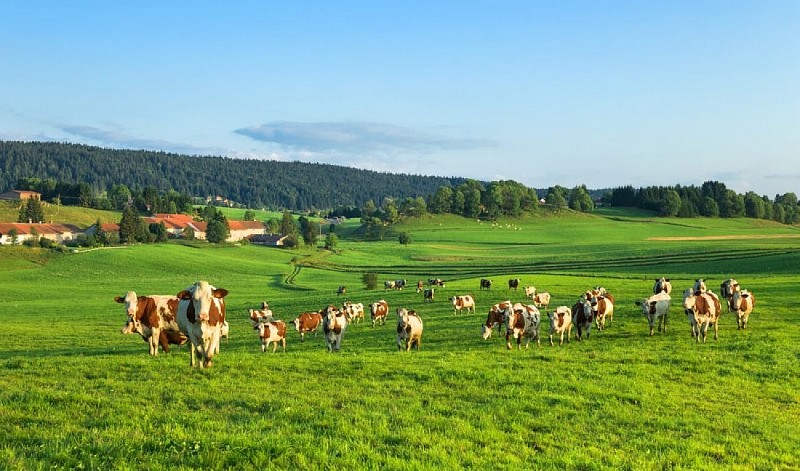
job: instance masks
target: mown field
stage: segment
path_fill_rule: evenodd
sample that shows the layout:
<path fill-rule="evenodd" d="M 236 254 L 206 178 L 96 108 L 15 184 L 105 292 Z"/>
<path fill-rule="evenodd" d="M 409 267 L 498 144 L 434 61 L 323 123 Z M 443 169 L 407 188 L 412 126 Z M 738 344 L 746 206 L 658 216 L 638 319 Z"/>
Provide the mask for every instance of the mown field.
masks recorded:
<path fill-rule="evenodd" d="M 152 245 L 57 255 L 25 248 L 0 248 L 0 385 L 0 469 L 588 469 L 800 469 L 800 334 L 792 301 L 800 276 L 800 230 L 755 220 L 662 219 L 621 211 L 605 211 L 592 216 L 564 214 L 490 223 L 441 216 L 396 227 L 412 235 L 412 245 L 401 246 L 392 232 L 381 242 L 357 241 L 352 224 L 337 228 L 340 238 L 337 252 L 290 251 L 252 246 Z M 113 298 L 131 289 L 141 294 L 173 294 L 201 278 L 226 289 L 231 336 L 211 370 L 191 370 L 186 347 L 152 358 L 140 338 L 119 334 L 125 315 Z M 613 321 L 605 332 L 593 331 L 589 340 L 550 347 L 545 326 L 542 345 L 510 352 L 496 334 L 486 342 L 479 337 L 490 304 L 507 299 L 523 301 L 523 293 L 507 290 L 507 279 L 515 278 L 553 294 L 552 307 L 572 304 L 586 288 L 603 284 L 618 300 Z M 345 301 L 335 295 L 338 285 L 348 286 L 347 299 L 368 304 L 384 297 L 392 306 L 417 309 L 426 324 L 421 351 L 397 352 L 393 323 L 373 329 L 368 322 L 349 326 L 340 353 L 327 353 L 321 335 L 301 343 L 297 332 L 290 332 L 286 353 L 262 354 L 246 311 L 268 300 L 277 317 L 290 322 L 298 313 Z M 722 317 L 719 340 L 698 345 L 690 336 L 679 293 L 700 276 L 714 289 L 731 275 L 756 294 L 757 304 L 748 331 L 737 331 L 732 315 Z M 646 321 L 633 302 L 650 294 L 655 276 L 671 277 L 675 290 L 667 332 L 649 337 Z M 410 282 L 439 276 L 448 282 L 428 304 L 413 290 L 383 291 L 382 281 L 404 277 Z M 478 313 L 455 316 L 447 297 L 470 292 L 477 298 Z M 379 288 L 366 290 L 362 275 L 376 272 Z M 478 280 L 487 276 L 495 281 L 491 291 L 478 291 Z"/>

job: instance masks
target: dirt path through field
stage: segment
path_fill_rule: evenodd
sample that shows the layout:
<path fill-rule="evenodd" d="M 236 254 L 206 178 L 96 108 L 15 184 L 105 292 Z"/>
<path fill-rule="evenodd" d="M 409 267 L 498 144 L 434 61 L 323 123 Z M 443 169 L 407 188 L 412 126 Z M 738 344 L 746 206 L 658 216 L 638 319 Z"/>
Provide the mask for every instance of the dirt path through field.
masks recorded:
<path fill-rule="evenodd" d="M 723 240 L 736 240 L 759 239 L 787 239 L 800 238 L 800 234 L 762 234 L 760 235 L 755 234 L 751 235 L 727 235 L 711 236 L 689 237 L 650 237 L 645 240 L 658 241 L 700 241 Z"/>

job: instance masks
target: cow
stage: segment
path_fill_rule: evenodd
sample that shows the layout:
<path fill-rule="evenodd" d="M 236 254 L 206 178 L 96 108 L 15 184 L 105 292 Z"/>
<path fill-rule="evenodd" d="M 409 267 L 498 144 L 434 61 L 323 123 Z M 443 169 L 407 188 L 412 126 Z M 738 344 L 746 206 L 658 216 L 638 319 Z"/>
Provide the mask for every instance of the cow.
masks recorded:
<path fill-rule="evenodd" d="M 349 301 L 345 301 L 342 307 L 342 310 L 345 314 L 347 316 L 348 322 L 358 322 L 363 321 L 364 317 L 364 307 L 363 303 L 353 303 Z"/>
<path fill-rule="evenodd" d="M 255 323 L 263 321 L 265 322 L 269 322 L 273 321 L 273 311 L 267 308 L 259 310 L 249 309 L 248 312 L 250 320 Z"/>
<path fill-rule="evenodd" d="M 442 279 L 438 278 L 432 278 L 428 279 L 428 286 L 432 287 L 436 286 L 444 288 L 445 287 L 445 283 Z"/>
<path fill-rule="evenodd" d="M 371 305 L 371 312 L 372 326 L 374 327 L 377 325 L 385 325 L 387 314 L 388 316 L 389 307 L 388 303 L 383 299 L 376 302 Z"/>
<path fill-rule="evenodd" d="M 663 292 L 669 295 L 672 290 L 672 286 L 670 280 L 664 277 L 655 280 L 655 283 L 653 287 L 653 294 L 658 294 Z"/>
<path fill-rule="evenodd" d="M 570 339 L 572 327 L 571 311 L 569 307 L 565 306 L 559 306 L 551 313 L 547 313 L 550 323 L 549 337 L 551 346 L 553 346 L 553 334 L 557 332 L 560 336 L 560 340 L 559 344 L 563 345 L 565 334 L 568 343 Z"/>
<path fill-rule="evenodd" d="M 346 295 L 347 290 L 346 286 L 342 285 L 337 288 L 337 297 L 341 295 Z"/>
<path fill-rule="evenodd" d="M 572 322 L 576 329 L 576 339 L 581 342 L 584 332 L 588 341 L 588 337 L 589 339 L 591 327 L 594 321 L 594 314 L 590 302 L 586 301 L 585 299 L 581 298 L 573 305 L 571 310 L 572 316 Z"/>
<path fill-rule="evenodd" d="M 499 333 L 504 324 L 504 316 L 505 308 L 511 305 L 510 301 L 506 301 L 505 304 L 496 304 L 489 310 L 486 321 L 483 325 L 482 339 L 486 340 L 491 337 L 492 331 L 496 325 Z"/>
<path fill-rule="evenodd" d="M 609 324 L 613 319 L 614 306 L 613 299 L 609 294 L 604 296 L 592 296 L 590 302 L 595 320 L 596 328 L 601 331 L 605 329 L 607 321 Z"/>
<path fill-rule="evenodd" d="M 454 314 L 460 313 L 462 310 L 466 310 L 468 315 L 471 308 L 473 313 L 475 313 L 475 303 L 474 299 L 472 295 L 459 295 L 451 297 L 451 302 L 454 308 Z"/>
<path fill-rule="evenodd" d="M 425 302 L 429 302 L 427 301 L 433 302 L 434 300 L 435 293 L 435 289 L 433 288 L 428 288 L 423 291 L 423 301 Z"/>
<path fill-rule="evenodd" d="M 179 292 L 177 296 L 180 300 L 178 311 L 177 321 L 181 331 L 188 337 L 192 347 L 191 352 L 190 365 L 194 367 L 197 362 L 200 368 L 211 367 L 214 355 L 218 353 L 222 327 L 225 321 L 226 313 L 224 299 L 228 294 L 228 290 L 221 288 L 216 288 L 205 281 L 198 281 L 186 289 Z"/>
<path fill-rule="evenodd" d="M 526 350 L 531 340 L 535 338 L 537 345 L 541 345 L 539 336 L 541 315 L 539 311 L 534 305 L 524 305 L 520 303 L 516 303 L 512 306 L 507 306 L 504 310 L 504 320 L 506 328 L 506 340 L 508 349 L 512 349 L 511 340 L 512 337 L 516 339 L 518 349 L 521 349 L 521 342 L 523 337 L 527 338 L 526 345 Z"/>
<path fill-rule="evenodd" d="M 393 289 L 395 289 L 396 285 L 395 281 L 390 280 L 384 282 L 384 290 Z"/>
<path fill-rule="evenodd" d="M 284 354 L 286 351 L 286 325 L 281 319 L 269 322 L 260 322 L 253 328 L 259 332 L 259 337 L 261 341 L 261 350 L 264 354 L 272 342 L 273 348 L 272 353 L 275 353 L 279 342 L 282 346 Z"/>
<path fill-rule="evenodd" d="M 399 308 L 397 311 L 398 322 L 397 327 L 397 346 L 399 350 L 411 351 L 412 346 L 416 346 L 418 352 L 421 345 L 421 339 L 423 332 L 423 324 L 422 320 L 418 315 L 416 311 L 403 308 Z"/>
<path fill-rule="evenodd" d="M 533 299 L 533 298 L 537 291 L 535 286 L 526 286 L 528 287 L 524 287 L 525 296 L 528 298 Z"/>
<path fill-rule="evenodd" d="M 304 342 L 304 337 L 307 332 L 312 332 L 316 338 L 317 331 L 322 322 L 322 314 L 319 312 L 310 312 L 302 313 L 296 318 L 293 321 L 294 326 L 301 337 L 301 342 Z"/>
<path fill-rule="evenodd" d="M 718 340 L 718 322 L 721 312 L 721 306 L 717 295 L 709 291 L 704 292 L 687 289 L 684 293 L 684 297 L 683 306 L 686 311 L 692 326 L 692 334 L 699 343 L 701 335 L 704 343 L 706 340 L 708 327 L 713 324 L 714 330 L 714 339 Z"/>
<path fill-rule="evenodd" d="M 707 290 L 705 283 L 705 280 L 701 278 L 697 278 L 699 279 L 696 279 L 693 288 L 693 292 L 697 293 L 695 292 L 705 293 Z"/>
<path fill-rule="evenodd" d="M 147 296 L 139 296 L 133 291 L 128 291 L 124 297 L 117 296 L 113 299 L 118 303 L 124 304 L 128 320 L 121 333 L 138 333 L 148 342 L 150 355 L 154 356 L 158 355 L 158 348 L 160 344 L 165 353 L 169 351 L 169 337 L 179 341 L 181 336 L 179 327 L 176 320 L 179 302 L 178 298 L 174 296 L 157 295 Z M 171 332 L 162 340 L 161 331 Z"/>
<path fill-rule="evenodd" d="M 551 295 L 547 292 L 543 292 L 539 293 L 536 293 L 532 298 L 534 305 L 540 308 L 546 309 L 549 305 L 551 300 Z"/>
<path fill-rule="evenodd" d="M 658 320 L 658 331 L 666 333 L 669 310 L 671 302 L 671 297 L 664 289 L 648 298 L 635 302 L 635 305 L 642 308 L 642 311 L 649 324 L 649 335 L 653 337 L 656 320 Z"/>
<path fill-rule="evenodd" d="M 403 290 L 405 288 L 407 284 L 407 280 L 405 279 L 397 279 L 399 280 L 395 280 L 395 289 L 399 290 Z"/>
<path fill-rule="evenodd" d="M 738 289 L 734 292 L 729 305 L 730 311 L 735 313 L 737 318 L 737 329 L 746 329 L 749 317 L 755 305 L 755 299 L 753 294 L 747 290 L 742 290 Z"/>
<path fill-rule="evenodd" d="M 485 289 L 487 290 L 491 289 L 492 281 L 493 280 L 487 279 L 480 279 L 480 288 L 481 290 Z"/>
<path fill-rule="evenodd" d="M 734 292 L 740 289 L 739 284 L 735 279 L 726 279 L 720 286 L 720 292 L 723 298 L 726 299 L 726 304 L 728 312 L 731 312 L 731 301 L 733 297 Z"/>
<path fill-rule="evenodd" d="M 520 283 L 520 279 L 518 278 L 514 278 L 516 279 L 509 279 L 508 281 L 508 285 L 510 291 L 512 289 L 516 291 L 518 288 Z"/>
<path fill-rule="evenodd" d="M 419 293 L 424 289 L 424 284 L 422 280 L 418 280 L 416 288 L 416 292 Z"/>
<path fill-rule="evenodd" d="M 158 341 L 164 353 L 169 353 L 171 344 L 180 346 L 185 344 L 188 340 L 188 338 L 179 332 L 175 332 L 161 329 Z M 140 323 L 130 318 L 129 318 L 122 330 L 121 333 L 126 334 L 138 333 L 149 346 L 152 334 L 152 330 Z"/>
<path fill-rule="evenodd" d="M 325 335 L 326 346 L 329 352 L 339 351 L 343 337 L 348 325 L 346 316 L 333 305 L 329 305 L 321 311 L 322 317 L 323 331 Z"/>

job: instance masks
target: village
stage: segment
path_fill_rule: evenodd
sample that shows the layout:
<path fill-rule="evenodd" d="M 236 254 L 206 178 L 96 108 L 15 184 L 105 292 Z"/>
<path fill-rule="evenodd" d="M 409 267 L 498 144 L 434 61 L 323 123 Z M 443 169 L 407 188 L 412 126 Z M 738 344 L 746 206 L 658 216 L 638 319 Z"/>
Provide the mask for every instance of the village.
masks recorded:
<path fill-rule="evenodd" d="M 38 242 L 42 237 L 57 245 L 70 245 L 81 239 L 91 237 L 100 230 L 108 234 L 119 233 L 120 228 L 118 223 L 93 224 L 85 228 L 72 224 L 30 220 L 26 222 L 0 222 L 0 245 L 18 245 Z M 206 240 L 207 222 L 195 220 L 190 214 L 159 214 L 141 218 L 145 225 L 164 223 L 169 238 L 178 239 L 185 238 L 187 234 L 193 234 L 192 238 L 198 240 Z M 283 246 L 286 235 L 270 234 L 263 223 L 259 221 L 250 221 L 228 220 L 230 234 L 226 240 L 231 243 L 246 241 L 253 244 L 269 246 Z M 33 191 L 11 190 L 0 195 L 0 202 L 10 202 L 14 204 L 20 204 L 31 198 L 41 201 L 41 194 Z"/>

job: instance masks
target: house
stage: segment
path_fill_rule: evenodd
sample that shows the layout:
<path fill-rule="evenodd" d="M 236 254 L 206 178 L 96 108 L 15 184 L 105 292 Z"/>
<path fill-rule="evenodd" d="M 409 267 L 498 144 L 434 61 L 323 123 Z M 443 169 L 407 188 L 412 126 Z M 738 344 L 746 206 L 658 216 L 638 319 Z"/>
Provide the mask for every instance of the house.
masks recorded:
<path fill-rule="evenodd" d="M 24 223 L 0 223 L 0 245 L 8 245 L 14 242 L 14 238 L 13 234 L 16 233 L 16 243 L 20 244 L 28 240 L 38 241 L 39 237 L 43 237 L 59 244 L 74 239 L 83 232 L 79 227 L 67 224 Z"/>
<path fill-rule="evenodd" d="M 264 235 L 266 231 L 263 223 L 258 221 L 232 221 L 232 220 L 227 222 L 229 223 L 230 235 L 227 240 L 230 241 L 239 241 L 248 237 L 258 235 Z"/>
<path fill-rule="evenodd" d="M 31 198 L 41 201 L 41 194 L 37 192 L 33 191 L 21 190 L 12 190 L 7 192 L 0 194 L 0 200 L 21 201 L 25 201 Z"/>

